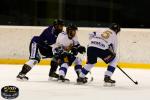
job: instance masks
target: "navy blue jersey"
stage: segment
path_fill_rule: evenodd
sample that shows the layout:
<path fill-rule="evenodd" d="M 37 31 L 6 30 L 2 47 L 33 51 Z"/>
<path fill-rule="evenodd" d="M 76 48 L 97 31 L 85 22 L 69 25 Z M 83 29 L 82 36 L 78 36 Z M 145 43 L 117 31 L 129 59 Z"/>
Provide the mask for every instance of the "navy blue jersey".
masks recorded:
<path fill-rule="evenodd" d="M 34 36 L 31 41 L 34 42 L 36 42 L 40 47 L 44 47 L 45 48 L 49 46 L 50 45 L 54 44 L 56 42 L 57 36 L 55 33 L 56 32 L 53 26 L 50 26 L 44 30 L 41 34 L 40 36 Z"/>

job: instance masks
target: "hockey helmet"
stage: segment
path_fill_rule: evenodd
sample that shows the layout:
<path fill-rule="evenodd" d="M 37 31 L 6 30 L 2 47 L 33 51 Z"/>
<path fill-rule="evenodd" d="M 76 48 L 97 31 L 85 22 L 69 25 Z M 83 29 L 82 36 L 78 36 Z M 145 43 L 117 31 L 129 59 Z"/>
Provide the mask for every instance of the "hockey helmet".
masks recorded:
<path fill-rule="evenodd" d="M 117 33 L 120 32 L 121 29 L 120 28 L 119 24 L 115 23 L 112 23 L 109 27 L 109 28 Z"/>
<path fill-rule="evenodd" d="M 64 21 L 61 19 L 55 19 L 53 23 L 53 25 L 64 25 Z"/>
<path fill-rule="evenodd" d="M 68 34 L 68 38 L 71 39 L 76 35 L 76 31 L 78 30 L 77 26 L 73 24 L 69 24 L 66 28 L 67 34 Z"/>
<path fill-rule="evenodd" d="M 54 19 L 53 25 L 55 29 L 55 32 L 54 30 L 55 35 L 57 35 L 63 31 L 64 21 L 61 19 L 56 19 L 55 21 Z"/>

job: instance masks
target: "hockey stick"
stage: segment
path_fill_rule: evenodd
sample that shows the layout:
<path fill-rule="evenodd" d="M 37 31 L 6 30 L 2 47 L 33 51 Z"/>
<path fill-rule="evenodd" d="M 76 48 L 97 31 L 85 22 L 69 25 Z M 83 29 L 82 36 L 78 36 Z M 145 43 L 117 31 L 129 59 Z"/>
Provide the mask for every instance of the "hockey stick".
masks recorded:
<path fill-rule="evenodd" d="M 128 74 L 117 65 L 118 68 L 130 79 L 134 84 L 138 85 L 138 82 L 133 80 Z"/>

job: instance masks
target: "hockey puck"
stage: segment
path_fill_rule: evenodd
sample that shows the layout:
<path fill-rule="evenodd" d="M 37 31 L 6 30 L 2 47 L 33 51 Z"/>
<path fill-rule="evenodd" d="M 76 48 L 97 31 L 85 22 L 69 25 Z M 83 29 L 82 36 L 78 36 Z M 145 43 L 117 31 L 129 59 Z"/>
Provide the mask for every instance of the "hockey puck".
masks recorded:
<path fill-rule="evenodd" d="M 1 96 L 6 99 L 14 99 L 18 97 L 19 93 L 19 89 L 15 86 L 4 86 L 1 90 Z"/>

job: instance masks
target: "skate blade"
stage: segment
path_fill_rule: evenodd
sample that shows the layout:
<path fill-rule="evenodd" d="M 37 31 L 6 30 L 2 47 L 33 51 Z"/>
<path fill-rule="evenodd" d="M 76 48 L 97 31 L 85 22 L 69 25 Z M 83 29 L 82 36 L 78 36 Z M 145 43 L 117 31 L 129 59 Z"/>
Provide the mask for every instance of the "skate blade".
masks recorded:
<path fill-rule="evenodd" d="M 70 81 L 68 80 L 62 81 L 64 80 L 58 80 L 58 83 L 70 83 Z"/>
<path fill-rule="evenodd" d="M 104 82 L 104 87 L 114 87 L 115 85 L 115 83 L 110 83 Z"/>
<path fill-rule="evenodd" d="M 23 79 L 17 78 L 17 81 L 23 81 L 21 82 L 28 81 L 27 79 Z"/>
<path fill-rule="evenodd" d="M 77 85 L 82 85 L 87 84 L 82 82 L 77 82 Z"/>
<path fill-rule="evenodd" d="M 48 81 L 57 81 L 58 79 L 59 78 L 50 77 L 49 76 Z"/>

